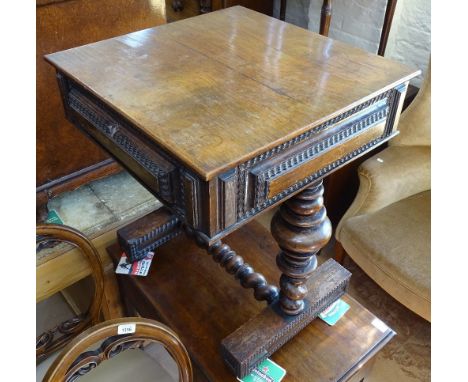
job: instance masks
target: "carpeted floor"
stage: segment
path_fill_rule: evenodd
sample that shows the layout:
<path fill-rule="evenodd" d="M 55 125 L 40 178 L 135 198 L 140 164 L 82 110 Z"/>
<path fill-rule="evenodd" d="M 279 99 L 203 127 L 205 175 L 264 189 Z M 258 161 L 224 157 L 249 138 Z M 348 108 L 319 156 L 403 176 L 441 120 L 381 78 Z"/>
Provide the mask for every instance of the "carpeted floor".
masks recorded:
<path fill-rule="evenodd" d="M 398 334 L 378 353 L 375 365 L 369 378 L 369 382 L 405 382 L 430 381 L 431 329 L 431 324 L 406 308 L 390 296 L 371 279 L 347 256 L 343 265 L 352 272 L 349 293 L 364 306 L 392 328 Z M 333 241 L 322 252 L 322 260 L 333 256 Z"/>

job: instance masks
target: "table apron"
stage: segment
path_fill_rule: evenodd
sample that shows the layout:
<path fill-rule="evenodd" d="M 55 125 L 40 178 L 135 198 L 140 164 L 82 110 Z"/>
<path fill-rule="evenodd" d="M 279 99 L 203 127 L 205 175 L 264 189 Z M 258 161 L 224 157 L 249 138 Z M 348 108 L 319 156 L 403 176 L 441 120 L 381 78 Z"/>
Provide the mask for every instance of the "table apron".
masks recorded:
<path fill-rule="evenodd" d="M 57 73 L 67 118 L 121 163 L 135 178 L 184 221 L 198 232 L 208 243 L 221 238 L 244 224 L 256 215 L 287 199 L 296 193 L 386 141 L 396 134 L 396 127 L 407 87 L 407 82 L 401 84 L 359 104 L 294 138 L 226 171 L 207 181 L 190 169 L 173 155 L 165 151 L 143 132 L 88 91 L 67 78 L 65 74 Z"/>

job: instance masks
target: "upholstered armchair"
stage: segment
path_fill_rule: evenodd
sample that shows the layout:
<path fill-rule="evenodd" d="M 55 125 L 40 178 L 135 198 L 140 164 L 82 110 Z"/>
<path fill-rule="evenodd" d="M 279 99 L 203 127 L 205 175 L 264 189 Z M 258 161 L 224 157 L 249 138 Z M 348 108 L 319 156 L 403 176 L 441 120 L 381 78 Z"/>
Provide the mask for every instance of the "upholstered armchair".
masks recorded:
<path fill-rule="evenodd" d="M 429 66 L 427 77 L 419 93 L 412 103 L 401 116 L 399 124 L 400 135 L 391 141 L 386 149 L 365 161 L 358 169 L 360 185 L 356 198 L 340 222 L 335 233 L 337 244 L 335 248 L 337 261 L 342 262 L 344 255 L 348 254 L 359 267 L 388 293 L 405 306 L 427 320 L 431 321 L 430 252 L 430 208 L 431 197 L 430 168 L 431 146 L 430 131 L 431 83 Z"/>

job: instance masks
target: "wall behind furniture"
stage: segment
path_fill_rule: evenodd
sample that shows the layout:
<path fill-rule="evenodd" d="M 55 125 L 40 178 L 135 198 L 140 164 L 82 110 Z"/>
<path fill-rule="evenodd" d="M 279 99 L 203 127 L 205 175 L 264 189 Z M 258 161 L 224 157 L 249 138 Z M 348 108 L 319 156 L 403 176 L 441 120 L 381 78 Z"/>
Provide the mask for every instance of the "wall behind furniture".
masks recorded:
<path fill-rule="evenodd" d="M 423 76 L 420 76 L 412 82 L 419 87 L 426 72 L 431 49 L 431 9 L 430 0 L 399 0 L 395 12 L 394 19 L 387 46 L 385 56 L 395 60 L 409 64 L 419 68 L 423 70 Z"/>
<path fill-rule="evenodd" d="M 395 12 L 385 55 L 387 57 L 419 68 L 426 72 L 429 57 L 431 42 L 431 13 L 430 0 L 399 0 Z M 329 34 L 333 38 L 359 47 L 373 53 L 377 53 L 386 8 L 387 0 L 333 0 L 332 5 L 333 11 Z M 318 33 L 322 0 L 287 0 L 286 21 Z M 275 16 L 278 17 L 280 0 L 275 0 Z M 411 82 L 416 86 L 420 86 L 422 75 Z"/>

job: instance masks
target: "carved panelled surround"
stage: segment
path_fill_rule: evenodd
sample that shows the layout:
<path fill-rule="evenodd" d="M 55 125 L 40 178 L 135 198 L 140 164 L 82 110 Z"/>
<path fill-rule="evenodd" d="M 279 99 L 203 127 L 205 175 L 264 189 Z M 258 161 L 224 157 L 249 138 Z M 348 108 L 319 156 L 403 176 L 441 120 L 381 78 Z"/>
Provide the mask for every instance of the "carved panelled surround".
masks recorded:
<path fill-rule="evenodd" d="M 115 150 L 115 157 L 126 156 L 131 162 L 126 161 L 127 169 L 160 200 L 172 209 L 210 243 L 221 238 L 262 211 L 303 189 L 390 138 L 395 134 L 394 124 L 407 88 L 406 83 L 384 92 L 309 130 L 292 139 L 245 162 L 209 181 L 205 181 L 154 144 L 127 121 L 71 80 L 58 73 L 58 77 L 63 93 L 68 117 L 87 134 L 99 143 L 110 141 L 111 145 L 103 145 L 108 150 Z M 201 199 L 210 197 L 216 200 L 216 219 L 203 219 Z M 345 143 L 347 148 L 337 160 L 335 150 Z"/>

